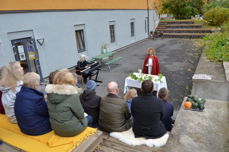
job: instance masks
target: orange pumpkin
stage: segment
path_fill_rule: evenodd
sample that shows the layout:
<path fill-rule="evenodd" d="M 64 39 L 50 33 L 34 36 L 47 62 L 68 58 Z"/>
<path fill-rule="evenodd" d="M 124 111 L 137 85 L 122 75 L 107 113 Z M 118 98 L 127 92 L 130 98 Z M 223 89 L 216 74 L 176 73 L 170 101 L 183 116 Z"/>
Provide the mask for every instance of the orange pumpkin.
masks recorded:
<path fill-rule="evenodd" d="M 188 109 L 190 109 L 192 107 L 192 103 L 191 102 L 187 102 L 187 100 L 184 104 L 184 107 Z"/>

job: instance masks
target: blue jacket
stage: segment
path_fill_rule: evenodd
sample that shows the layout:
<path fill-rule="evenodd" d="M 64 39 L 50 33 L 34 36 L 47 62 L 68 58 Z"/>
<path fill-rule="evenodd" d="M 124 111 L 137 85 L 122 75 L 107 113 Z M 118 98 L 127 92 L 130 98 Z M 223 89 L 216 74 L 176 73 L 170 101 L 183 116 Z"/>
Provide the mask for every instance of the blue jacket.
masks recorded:
<path fill-rule="evenodd" d="M 20 128 L 22 132 L 28 135 L 41 135 L 47 133 L 51 131 L 51 128 L 49 120 L 49 116 L 46 102 L 44 98 L 43 93 L 34 89 L 26 87 L 23 86 L 16 96 L 15 104 L 14 108 L 17 121 Z"/>
<path fill-rule="evenodd" d="M 171 131 L 173 126 L 172 124 L 174 124 L 174 121 L 171 117 L 173 116 L 174 108 L 172 102 L 167 101 L 163 101 L 164 103 L 165 111 L 164 116 L 162 122 L 163 122 L 165 126 L 167 131 Z"/>

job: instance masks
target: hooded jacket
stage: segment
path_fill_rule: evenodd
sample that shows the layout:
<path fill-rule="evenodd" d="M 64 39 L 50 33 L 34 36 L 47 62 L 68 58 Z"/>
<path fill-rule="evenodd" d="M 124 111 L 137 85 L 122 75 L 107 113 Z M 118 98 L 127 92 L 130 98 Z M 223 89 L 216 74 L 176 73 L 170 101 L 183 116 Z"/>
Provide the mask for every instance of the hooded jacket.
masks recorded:
<path fill-rule="evenodd" d="M 48 100 L 48 104 L 47 102 L 50 119 L 51 126 L 55 133 L 60 136 L 69 137 L 74 136 L 82 132 L 87 126 L 87 120 L 84 116 L 84 111 L 79 98 L 78 92 L 76 87 L 71 85 L 57 85 L 51 84 L 47 86 L 45 90 L 47 94 Z"/>
<path fill-rule="evenodd" d="M 0 91 L 2 91 L 2 102 L 6 115 L 12 123 L 17 123 L 14 110 L 14 106 L 16 97 L 16 95 L 21 89 L 21 87 L 23 83 L 22 81 L 18 81 L 15 90 L 10 89 L 12 88 L 6 87 L 2 87 L 1 86 Z"/>
<path fill-rule="evenodd" d="M 80 96 L 80 100 L 85 112 L 89 115 L 91 115 L 93 118 L 93 124 L 98 124 L 99 115 L 100 107 L 101 97 L 95 94 L 97 93 L 94 91 L 89 90 L 85 90 Z"/>

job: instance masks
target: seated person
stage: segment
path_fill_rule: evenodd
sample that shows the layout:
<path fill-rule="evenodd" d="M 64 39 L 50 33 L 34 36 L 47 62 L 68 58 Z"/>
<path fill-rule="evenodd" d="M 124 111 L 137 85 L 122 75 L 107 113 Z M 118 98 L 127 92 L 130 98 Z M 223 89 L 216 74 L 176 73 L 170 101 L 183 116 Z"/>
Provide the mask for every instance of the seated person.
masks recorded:
<path fill-rule="evenodd" d="M 75 69 L 76 69 L 76 73 L 80 75 L 81 75 L 80 71 L 81 71 L 89 67 L 89 66 L 87 65 L 92 64 L 86 60 L 86 56 L 85 55 L 81 55 L 80 58 L 80 59 L 77 63 L 77 65 Z M 92 74 L 90 73 L 83 73 L 82 75 L 84 79 L 84 83 L 88 82 L 87 81 L 87 77 L 88 77 Z"/>
<path fill-rule="evenodd" d="M 162 122 L 164 114 L 164 106 L 163 102 L 152 94 L 153 88 L 153 82 L 150 80 L 146 80 L 142 82 L 141 90 L 142 88 L 142 93 L 140 96 L 136 97 L 132 100 L 131 108 L 131 112 L 133 117 L 133 131 L 134 133 L 136 138 L 138 137 L 142 137 L 154 139 L 155 138 L 159 138 L 165 135 L 167 131 L 166 130 L 164 125 Z"/>
<path fill-rule="evenodd" d="M 84 111 L 79 98 L 79 94 L 78 90 L 76 86 L 77 80 L 73 73 L 69 72 L 68 70 L 64 69 L 56 73 L 53 80 L 53 84 L 51 84 L 47 85 L 45 90 L 47 94 L 48 102 L 47 104 L 50 117 L 50 120 L 51 126 L 55 133 L 56 134 L 60 136 L 66 137 L 70 137 L 78 135 L 80 133 L 86 129 L 88 122 L 86 118 L 84 116 Z"/>
<path fill-rule="evenodd" d="M 169 102 L 168 99 L 169 91 L 165 88 L 161 88 L 159 91 L 158 97 L 163 100 L 164 105 L 165 109 L 164 117 L 162 121 L 164 124 L 167 131 L 171 131 L 174 123 L 174 120 L 171 118 L 173 115 L 174 108 L 172 102 Z"/>
<path fill-rule="evenodd" d="M 2 93 L 2 105 L 3 105 L 6 116 L 9 118 L 10 122 L 14 123 L 18 123 L 17 122 L 14 110 L 15 101 L 16 95 L 20 90 L 22 86 L 23 82 L 22 79 L 23 81 L 24 72 L 20 62 L 9 62 L 8 64 L 2 67 L 1 73 L 0 86 L 0 90 Z"/>
<path fill-rule="evenodd" d="M 38 90 L 40 86 L 40 76 L 37 74 L 33 72 L 29 72 L 24 75 L 23 85 L 19 93 L 17 93 L 15 103 L 15 108 L 14 106 L 16 118 L 19 126 L 22 132 L 28 135 L 34 135 L 32 136 L 41 135 L 49 132 L 52 130 L 50 124 L 49 120 L 49 116 L 47 106 L 43 93 L 39 91 Z"/>
<path fill-rule="evenodd" d="M 108 93 L 104 98 L 103 96 L 101 102 L 100 106 L 99 123 L 99 128 L 104 131 L 109 132 L 114 132 L 112 131 L 120 132 L 128 130 L 131 126 L 130 116 L 131 118 L 131 116 L 127 105 L 123 99 L 122 99 L 118 96 L 119 92 L 118 84 L 115 82 L 109 82 L 107 86 L 107 89 Z"/>
<path fill-rule="evenodd" d="M 134 90 L 133 88 L 129 90 L 128 91 L 124 96 L 124 101 L 125 99 L 126 103 L 128 106 L 129 111 L 131 112 L 130 108 L 131 106 L 132 99 L 137 96 L 137 92 L 135 88 Z"/>
<path fill-rule="evenodd" d="M 99 114 L 100 108 L 101 97 L 95 94 L 97 93 L 95 92 L 96 86 L 96 82 L 92 80 L 89 80 L 86 85 L 86 89 L 80 96 L 80 100 L 85 112 L 86 113 L 91 116 L 92 116 L 93 119 L 91 125 L 89 122 L 88 126 L 93 127 L 97 127 L 98 125 Z"/>

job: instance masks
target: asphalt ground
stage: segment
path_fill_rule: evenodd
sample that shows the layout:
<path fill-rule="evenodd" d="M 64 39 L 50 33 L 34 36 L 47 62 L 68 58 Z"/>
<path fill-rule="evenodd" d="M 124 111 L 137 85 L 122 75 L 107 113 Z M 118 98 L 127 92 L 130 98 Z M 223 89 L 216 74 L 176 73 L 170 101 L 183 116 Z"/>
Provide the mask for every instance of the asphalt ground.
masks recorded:
<path fill-rule="evenodd" d="M 125 79 L 132 72 L 136 72 L 142 68 L 144 58 L 147 52 L 147 48 L 152 47 L 156 49 L 156 54 L 159 59 L 161 72 L 166 78 L 168 88 L 170 91 L 170 99 L 174 104 L 175 110 L 179 109 L 184 97 L 185 96 L 191 93 L 192 85 L 192 77 L 195 71 L 201 53 L 201 49 L 200 49 L 194 45 L 194 41 L 199 41 L 197 40 L 171 39 L 161 39 L 153 40 L 148 39 L 132 45 L 128 47 L 118 50 L 114 57 L 118 57 L 119 56 L 124 57 L 115 65 L 111 65 L 111 71 L 109 71 L 107 66 L 103 66 L 101 71 L 100 71 L 98 79 L 104 81 L 97 87 L 96 91 L 98 95 L 103 96 L 107 95 L 106 87 L 108 82 L 113 81 L 118 82 L 120 89 L 120 96 L 122 97 L 124 96 L 123 91 Z"/>

